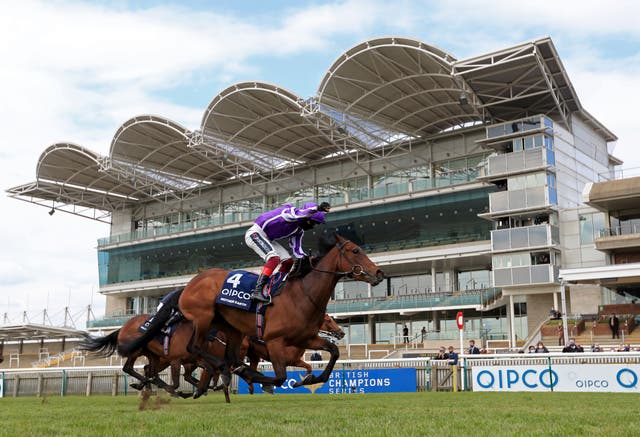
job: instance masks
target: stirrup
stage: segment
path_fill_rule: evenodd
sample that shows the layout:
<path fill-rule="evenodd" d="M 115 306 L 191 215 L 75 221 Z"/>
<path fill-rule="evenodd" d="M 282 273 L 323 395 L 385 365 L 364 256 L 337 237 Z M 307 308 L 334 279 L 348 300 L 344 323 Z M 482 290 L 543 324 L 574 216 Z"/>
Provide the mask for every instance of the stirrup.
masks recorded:
<path fill-rule="evenodd" d="M 268 298 L 263 296 L 262 292 L 258 290 L 256 290 L 251 294 L 250 298 L 253 300 L 256 300 L 265 303 L 270 303 L 271 301 L 270 297 Z"/>

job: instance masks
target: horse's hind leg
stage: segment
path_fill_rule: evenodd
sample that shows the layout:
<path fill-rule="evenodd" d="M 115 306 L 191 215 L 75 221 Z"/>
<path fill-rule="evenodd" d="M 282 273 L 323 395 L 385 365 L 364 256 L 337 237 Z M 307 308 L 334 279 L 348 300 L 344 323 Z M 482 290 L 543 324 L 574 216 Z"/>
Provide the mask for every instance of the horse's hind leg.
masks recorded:
<path fill-rule="evenodd" d="M 198 363 L 211 374 L 216 373 L 216 369 L 220 369 L 222 373 L 223 383 L 227 386 L 230 382 L 230 371 L 224 360 L 221 359 L 207 352 L 201 345 L 206 344 L 208 333 L 208 325 L 206 330 L 199 329 L 198 324 L 194 323 L 195 327 L 194 331 L 187 346 L 187 351 L 192 354 L 201 359 Z"/>
<path fill-rule="evenodd" d="M 123 367 L 123 371 L 133 377 L 139 380 L 139 383 L 133 383 L 129 385 L 136 390 L 142 390 L 148 383 L 148 378 L 135 371 L 134 366 L 135 362 L 140 355 L 141 354 L 135 354 L 127 358 Z"/>

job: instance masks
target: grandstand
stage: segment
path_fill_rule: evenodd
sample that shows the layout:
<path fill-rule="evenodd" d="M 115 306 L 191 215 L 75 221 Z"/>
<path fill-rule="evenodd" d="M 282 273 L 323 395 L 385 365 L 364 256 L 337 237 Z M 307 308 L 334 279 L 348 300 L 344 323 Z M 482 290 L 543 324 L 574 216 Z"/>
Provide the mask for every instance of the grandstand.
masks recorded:
<path fill-rule="evenodd" d="M 91 331 L 116 329 L 131 315 L 154 311 L 160 299 L 173 289 L 184 286 L 198 271 L 213 267 L 258 269 L 260 260 L 244 245 L 243 232 L 262 211 L 286 203 L 301 205 L 310 200 L 332 203 L 327 225 L 309 232 L 305 238 L 306 250 L 313 250 L 314 236 L 335 230 L 361 245 L 389 277 L 378 286 L 340 281 L 327 310 L 346 331 L 342 352 L 360 358 L 387 356 L 397 351 L 403 325 L 408 324 L 413 342 L 424 326 L 427 332 L 419 347 L 427 353 L 442 343 L 457 344 L 456 311 L 464 311 L 466 337 L 515 349 L 539 335 L 553 309 L 572 319 L 598 313 L 600 306 L 640 297 L 639 220 L 637 183 L 625 182 L 623 191 L 602 191 L 583 202 L 582 192 L 621 182 L 615 169 L 622 163 L 610 153 L 617 137 L 583 107 L 551 39 L 543 38 L 462 60 L 429 44 L 406 38 L 390 37 L 368 40 L 346 51 L 328 68 L 314 96 L 304 98 L 276 85 L 254 82 L 232 84 L 215 96 L 204 112 L 201 125 L 193 130 L 161 116 L 141 115 L 130 117 L 114 134 L 107 157 L 69 141 L 47 147 L 38 160 L 36 181 L 8 189 L 10 197 L 111 224 L 110 234 L 98 240 L 100 294 L 106 295 L 106 314 L 88 324 Z M 624 264 L 625 281 L 609 281 L 611 264 Z M 625 228 L 625 243 L 610 242 L 622 235 L 614 229 Z"/>

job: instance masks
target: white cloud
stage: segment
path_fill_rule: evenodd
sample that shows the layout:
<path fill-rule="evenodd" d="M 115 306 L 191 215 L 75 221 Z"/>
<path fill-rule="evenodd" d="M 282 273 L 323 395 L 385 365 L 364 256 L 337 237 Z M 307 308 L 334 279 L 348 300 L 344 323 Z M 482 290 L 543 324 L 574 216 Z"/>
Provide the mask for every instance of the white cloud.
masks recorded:
<path fill-rule="evenodd" d="M 637 101 L 640 73 L 638 53 L 618 56 L 617 62 L 594 46 L 603 38 L 614 37 L 638 42 L 640 3 L 582 1 L 527 3 L 509 1 L 395 2 L 352 1 L 293 4 L 285 12 L 273 13 L 265 25 L 249 16 L 205 10 L 195 10 L 176 4 L 130 10 L 74 1 L 20 1 L 4 7 L 0 19 L 0 59 L 4 59 L 0 74 L 0 186 L 4 189 L 34 180 L 37 159 L 47 146 L 59 141 L 71 141 L 106 155 L 112 136 L 120 125 L 134 115 L 151 112 L 177 121 L 191 129 L 198 128 L 205 106 L 187 103 L 170 92 L 177 87 L 201 87 L 214 90 L 207 100 L 235 81 L 263 77 L 262 61 L 321 54 L 329 59 L 325 67 L 355 43 L 383 35 L 398 35 L 420 39 L 462 58 L 551 34 L 584 106 L 621 138 L 616 154 L 629 162 L 640 162 L 633 148 L 640 140 L 630 101 Z M 48 298 L 51 307 L 64 308 L 71 288 L 72 305 L 83 308 L 91 298 L 91 289 L 97 289 L 97 259 L 94 240 L 109 233 L 106 225 L 60 213 L 48 217 L 47 210 L 0 196 L 1 223 L 0 230 L 0 312 L 26 309 L 41 310 Z M 323 72 L 309 72 L 304 65 L 288 74 L 319 78 Z M 94 298 L 94 304 L 102 309 L 104 298 Z"/>

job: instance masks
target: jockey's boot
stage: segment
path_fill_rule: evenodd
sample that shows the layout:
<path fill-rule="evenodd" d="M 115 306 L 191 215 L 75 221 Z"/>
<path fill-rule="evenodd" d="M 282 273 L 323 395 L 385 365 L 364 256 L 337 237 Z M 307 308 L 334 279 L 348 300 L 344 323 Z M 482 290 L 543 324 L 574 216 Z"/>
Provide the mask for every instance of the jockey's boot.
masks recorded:
<path fill-rule="evenodd" d="M 262 302 L 270 302 L 269 298 L 263 296 L 262 291 L 268 280 L 270 277 L 264 274 L 260 274 L 250 297 L 252 300 L 256 300 Z"/>

